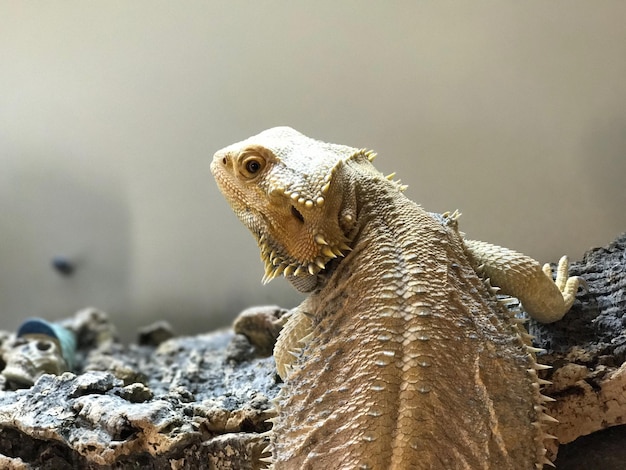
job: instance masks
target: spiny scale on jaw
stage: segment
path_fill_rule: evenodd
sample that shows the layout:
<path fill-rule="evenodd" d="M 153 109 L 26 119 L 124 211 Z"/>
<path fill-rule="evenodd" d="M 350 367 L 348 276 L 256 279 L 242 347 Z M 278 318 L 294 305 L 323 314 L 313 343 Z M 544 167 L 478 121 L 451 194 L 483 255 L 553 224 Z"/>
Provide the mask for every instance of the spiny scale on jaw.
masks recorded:
<path fill-rule="evenodd" d="M 344 242 L 332 245 L 320 234 L 314 237 L 314 242 L 318 245 L 320 254 L 313 261 L 306 263 L 299 263 L 292 260 L 288 255 L 284 254 L 280 248 L 272 246 L 265 236 L 258 237 L 261 258 L 265 266 L 265 273 L 262 280 L 263 283 L 267 283 L 282 274 L 286 276 L 298 276 L 315 275 L 325 268 L 327 262 L 338 257 L 344 257 L 352 249 Z"/>

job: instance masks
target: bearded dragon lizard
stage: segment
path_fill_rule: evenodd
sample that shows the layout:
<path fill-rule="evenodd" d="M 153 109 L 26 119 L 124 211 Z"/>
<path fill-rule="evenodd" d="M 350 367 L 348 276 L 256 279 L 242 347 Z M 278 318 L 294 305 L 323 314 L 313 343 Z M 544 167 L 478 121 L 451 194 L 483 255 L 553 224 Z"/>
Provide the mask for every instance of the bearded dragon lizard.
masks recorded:
<path fill-rule="evenodd" d="M 551 269 L 520 253 L 486 243 L 464 239 L 457 227 L 458 213 L 440 215 L 427 212 L 403 195 L 404 186 L 382 175 L 373 165 L 374 152 L 313 140 L 288 127 L 276 127 L 216 152 L 210 168 L 223 195 L 257 240 L 265 267 L 264 282 L 283 274 L 297 289 L 310 295 L 290 313 L 273 350 L 279 375 L 285 382 L 277 402 L 277 415 L 273 420 L 270 469 L 327 469 L 395 470 L 404 469 L 529 469 L 551 464 L 546 457 L 544 424 L 555 421 L 545 413 L 544 403 L 550 399 L 541 394 L 536 353 L 521 322 L 496 299 L 494 286 L 519 299 L 527 313 L 543 323 L 559 320 L 573 304 L 580 278 L 568 276 L 567 257 L 561 258 L 554 282 Z"/>

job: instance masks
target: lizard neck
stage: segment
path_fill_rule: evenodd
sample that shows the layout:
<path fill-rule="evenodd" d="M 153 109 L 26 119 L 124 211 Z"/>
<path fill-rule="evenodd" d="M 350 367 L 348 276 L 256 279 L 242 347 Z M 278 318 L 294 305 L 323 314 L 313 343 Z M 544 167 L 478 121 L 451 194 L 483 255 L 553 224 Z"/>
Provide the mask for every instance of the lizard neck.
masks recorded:
<path fill-rule="evenodd" d="M 350 182 L 344 191 L 344 199 L 347 205 L 352 204 L 347 212 L 352 212 L 355 222 L 346 233 L 352 251 L 344 258 L 338 258 L 329 262 L 318 286 L 320 290 L 329 285 L 331 289 L 349 281 L 349 289 L 375 289 L 387 287 L 385 282 L 380 282 L 382 277 L 397 273 L 399 283 L 428 268 L 419 264 L 428 264 L 428 260 L 423 256 L 426 240 L 436 239 L 436 246 L 428 249 L 441 252 L 439 258 L 446 259 L 446 253 L 448 237 L 456 235 L 417 204 L 405 197 L 392 182 L 368 175 L 361 175 L 359 179 Z M 411 219 L 412 223 L 407 225 L 406 221 Z"/>

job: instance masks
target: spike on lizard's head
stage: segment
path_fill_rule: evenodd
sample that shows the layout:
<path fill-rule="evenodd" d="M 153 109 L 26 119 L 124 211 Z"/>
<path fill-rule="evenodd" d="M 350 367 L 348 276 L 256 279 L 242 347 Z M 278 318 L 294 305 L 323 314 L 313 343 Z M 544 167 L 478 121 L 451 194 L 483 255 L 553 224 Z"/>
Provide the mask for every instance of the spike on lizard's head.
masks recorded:
<path fill-rule="evenodd" d="M 310 138 L 288 127 L 276 127 L 218 151 L 211 162 L 211 170 L 221 191 L 237 215 L 257 239 L 265 266 L 264 283 L 280 275 L 314 275 L 324 268 L 329 260 L 345 255 L 350 249 L 347 231 L 355 224 L 353 210 L 347 210 L 350 203 L 347 199 L 350 193 L 342 184 L 344 162 L 351 160 L 372 161 L 375 154 L 347 146 L 324 143 Z"/>

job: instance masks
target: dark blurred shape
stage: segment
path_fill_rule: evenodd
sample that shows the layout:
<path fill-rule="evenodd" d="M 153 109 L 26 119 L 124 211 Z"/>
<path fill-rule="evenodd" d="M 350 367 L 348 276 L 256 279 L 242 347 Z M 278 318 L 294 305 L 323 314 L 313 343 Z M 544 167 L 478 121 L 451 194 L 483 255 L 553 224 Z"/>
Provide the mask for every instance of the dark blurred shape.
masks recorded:
<path fill-rule="evenodd" d="M 64 276 L 70 276 L 74 273 L 75 269 L 75 264 L 66 257 L 62 256 L 57 256 L 53 258 L 51 263 L 56 272 Z"/>

